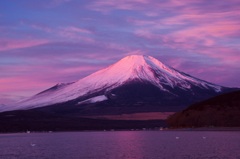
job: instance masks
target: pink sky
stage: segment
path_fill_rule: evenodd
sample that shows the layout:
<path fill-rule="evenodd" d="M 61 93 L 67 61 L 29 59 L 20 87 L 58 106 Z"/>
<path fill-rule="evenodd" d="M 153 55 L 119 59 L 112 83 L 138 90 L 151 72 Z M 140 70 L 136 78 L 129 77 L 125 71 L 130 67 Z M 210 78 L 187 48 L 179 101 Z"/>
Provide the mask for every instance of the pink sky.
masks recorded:
<path fill-rule="evenodd" d="M 37 93 L 58 83 L 75 81 L 86 76 L 115 62 L 127 55 L 136 54 L 144 54 L 152 56 L 158 59 L 164 63 L 191 75 L 210 82 L 221 85 L 231 87 L 240 87 L 240 10 L 240 1 L 236 0 L 221 1 L 213 0 L 186 0 L 182 1 L 174 0 L 123 0 L 119 1 L 109 0 L 102 1 L 98 0 L 87 1 L 75 0 L 44 0 L 40 1 L 18 0 L 0 1 L 0 103 L 9 103 Z"/>

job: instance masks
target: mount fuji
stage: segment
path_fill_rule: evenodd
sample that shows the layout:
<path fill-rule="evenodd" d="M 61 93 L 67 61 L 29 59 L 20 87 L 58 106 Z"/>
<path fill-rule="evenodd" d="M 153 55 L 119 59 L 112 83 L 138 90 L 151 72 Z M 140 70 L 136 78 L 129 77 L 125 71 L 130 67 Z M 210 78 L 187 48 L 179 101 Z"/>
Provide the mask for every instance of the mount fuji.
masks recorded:
<path fill-rule="evenodd" d="M 139 55 L 132 55 L 124 58 L 112 65 L 106 68 L 96 72 L 75 82 L 58 84 L 27 99 L 18 102 L 12 105 L 6 106 L 0 108 L 0 112 L 20 110 L 39 110 L 45 112 L 51 112 L 63 114 L 67 113 L 75 115 L 89 115 L 118 114 L 144 112 L 174 112 L 182 110 L 189 105 L 202 100 L 233 90 L 232 88 L 222 87 L 191 76 L 166 65 L 151 56 Z"/>

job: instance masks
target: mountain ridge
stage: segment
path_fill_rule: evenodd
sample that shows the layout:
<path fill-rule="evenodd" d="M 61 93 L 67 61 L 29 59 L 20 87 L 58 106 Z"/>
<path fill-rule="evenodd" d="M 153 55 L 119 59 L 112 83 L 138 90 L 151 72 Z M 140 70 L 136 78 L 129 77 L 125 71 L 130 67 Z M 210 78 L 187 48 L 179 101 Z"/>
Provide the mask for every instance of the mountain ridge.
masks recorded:
<path fill-rule="evenodd" d="M 95 97 L 102 96 L 104 100 L 98 102 L 107 102 L 111 100 L 114 101 L 114 98 L 118 98 L 122 100 L 121 96 L 114 92 L 121 87 L 126 87 L 125 93 L 127 93 L 128 85 L 135 84 L 137 85 L 135 89 L 137 89 L 143 85 L 146 87 L 152 87 L 153 92 L 155 90 L 156 94 L 164 94 L 161 96 L 152 94 L 151 91 L 147 91 L 153 96 L 157 96 L 154 98 L 163 98 L 160 100 L 166 100 L 182 97 L 184 93 L 189 97 L 193 96 L 194 97 L 200 94 L 201 98 L 207 98 L 223 92 L 227 88 L 204 81 L 174 69 L 164 64 L 151 56 L 141 55 L 131 55 L 124 58 L 104 69 L 98 71 L 73 83 L 68 83 L 58 84 L 27 99 L 19 102 L 12 106 L 0 111 L 6 111 L 22 109 L 32 109 L 40 107 L 55 105 L 69 102 L 79 106 L 82 102 Z M 137 91 L 145 91 L 145 87 L 142 89 Z M 155 104 L 159 103 L 164 102 L 159 100 Z M 148 95 L 143 93 L 143 97 Z M 133 89 L 132 94 L 136 93 Z M 70 102 L 75 101 L 77 102 Z"/>

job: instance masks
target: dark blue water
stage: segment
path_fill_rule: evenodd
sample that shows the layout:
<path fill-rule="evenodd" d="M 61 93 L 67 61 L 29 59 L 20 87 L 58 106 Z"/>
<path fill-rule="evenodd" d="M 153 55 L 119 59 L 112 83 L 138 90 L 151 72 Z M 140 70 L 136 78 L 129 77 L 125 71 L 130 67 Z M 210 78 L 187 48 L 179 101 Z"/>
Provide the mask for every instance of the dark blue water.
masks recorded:
<path fill-rule="evenodd" d="M 121 131 L 117 132 L 75 132 L 53 133 L 10 134 L 0 134 L 0 159 L 165 159 L 225 159 L 240 159 L 240 132 L 235 131 L 229 132 L 223 132 L 181 131 Z"/>

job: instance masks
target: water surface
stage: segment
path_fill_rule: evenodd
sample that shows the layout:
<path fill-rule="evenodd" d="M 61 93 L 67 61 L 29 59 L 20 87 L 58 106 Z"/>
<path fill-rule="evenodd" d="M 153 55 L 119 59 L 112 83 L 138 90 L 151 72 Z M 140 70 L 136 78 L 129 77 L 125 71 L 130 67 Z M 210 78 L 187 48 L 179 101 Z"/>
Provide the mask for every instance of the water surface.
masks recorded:
<path fill-rule="evenodd" d="M 0 134 L 0 159 L 165 159 L 205 159 L 209 158 L 214 159 L 240 159 L 240 131 L 230 131 L 232 132 L 224 131 L 220 132 L 212 131 L 214 132 L 206 131 L 117 131 L 115 132 L 74 132 L 52 133 L 32 133 L 28 134 L 24 133 L 14 134 Z"/>

